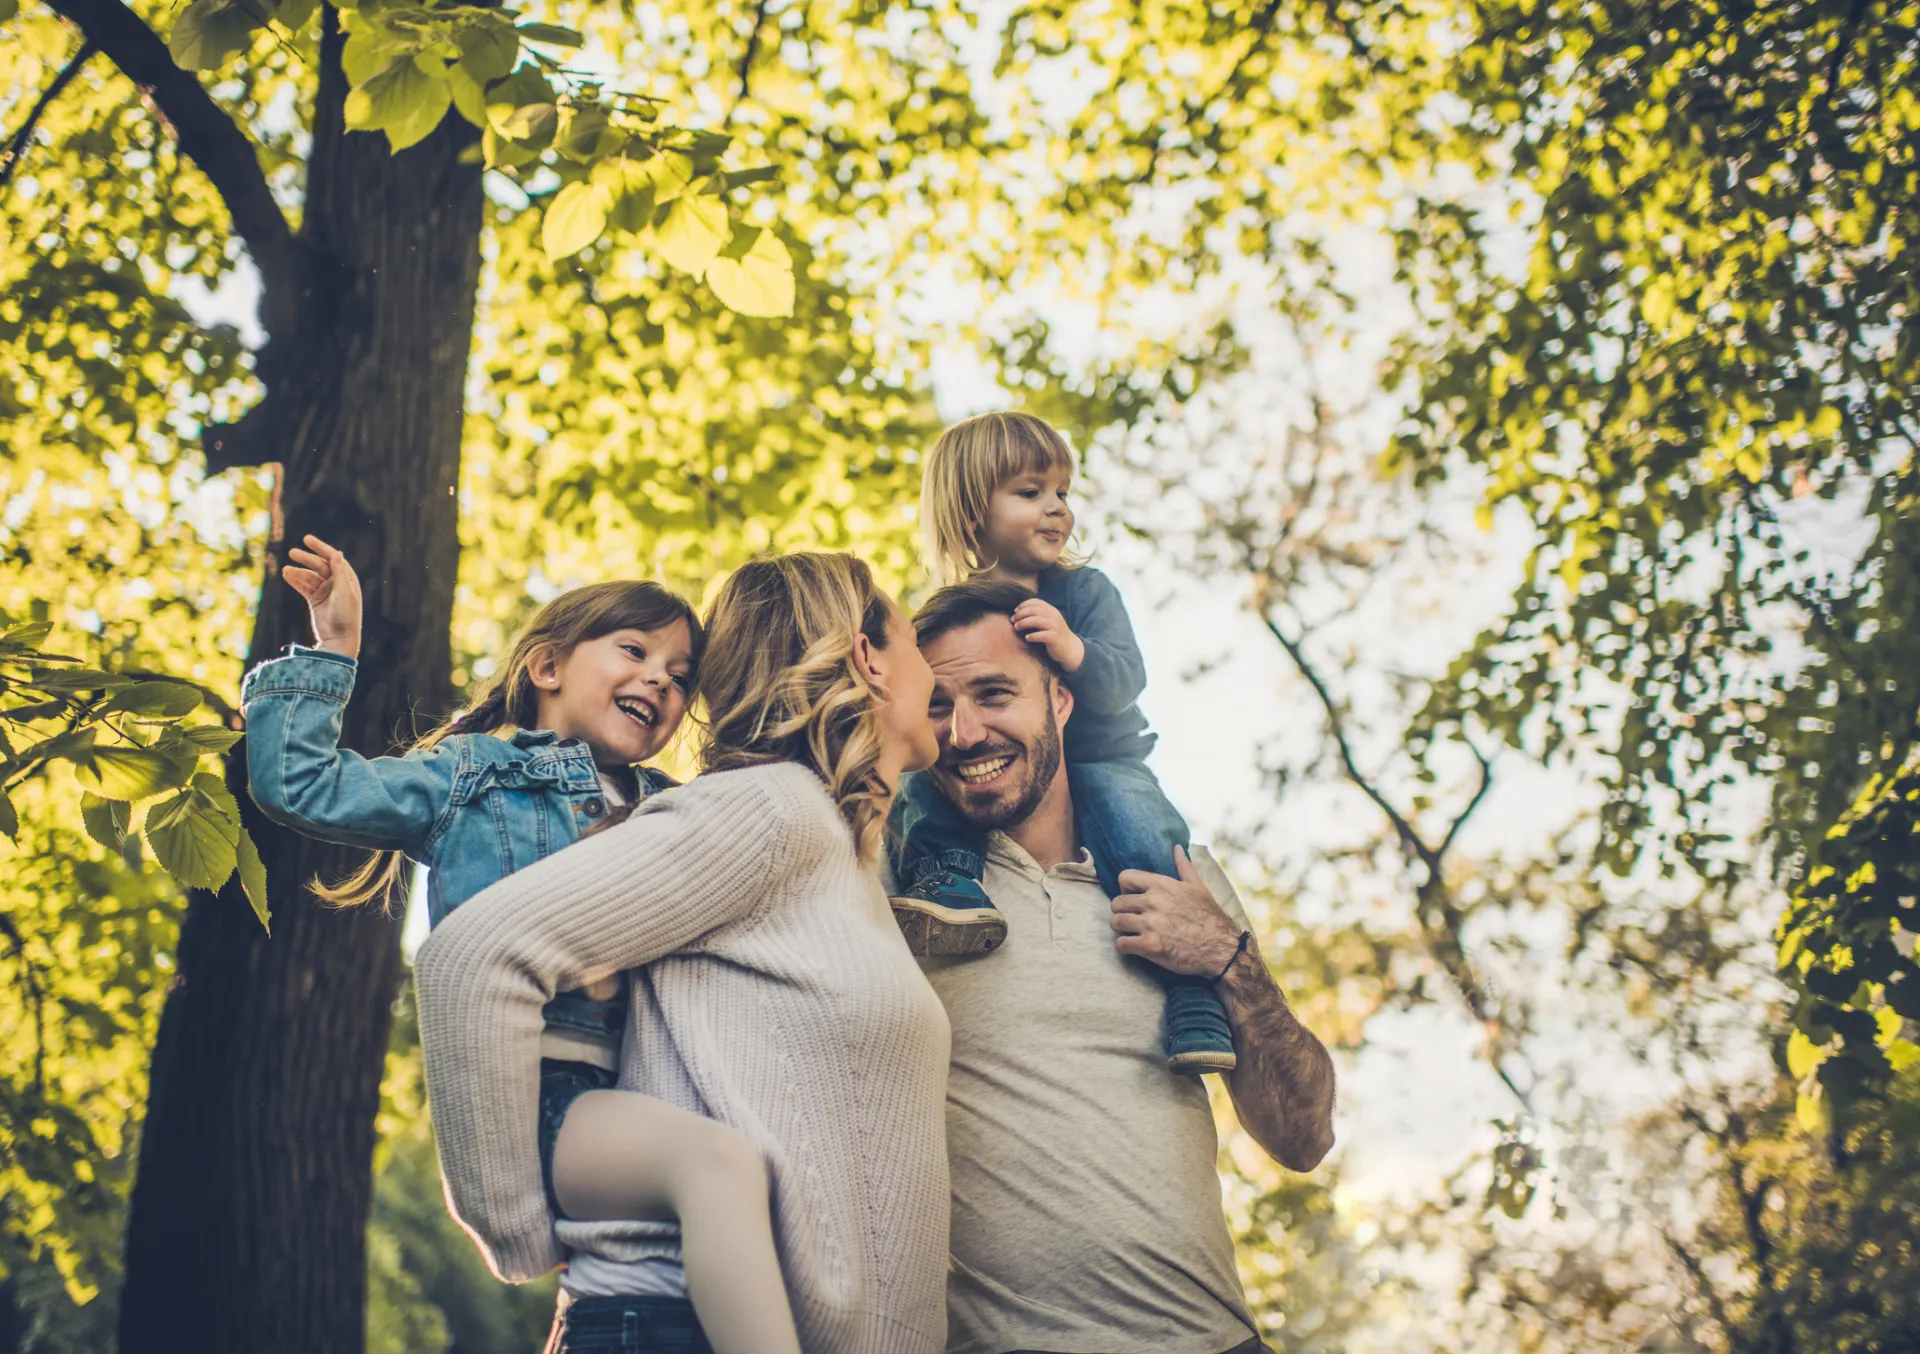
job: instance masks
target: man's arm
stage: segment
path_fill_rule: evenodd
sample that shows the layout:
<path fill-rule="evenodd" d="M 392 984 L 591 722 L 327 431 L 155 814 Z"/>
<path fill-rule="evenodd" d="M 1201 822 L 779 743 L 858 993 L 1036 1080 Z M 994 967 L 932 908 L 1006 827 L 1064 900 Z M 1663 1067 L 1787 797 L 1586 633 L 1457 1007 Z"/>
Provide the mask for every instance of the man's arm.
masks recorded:
<path fill-rule="evenodd" d="M 1215 990 L 1221 994 L 1233 1031 L 1238 1067 L 1228 1078 L 1228 1090 L 1243 1127 L 1273 1157 L 1288 1168 L 1303 1172 L 1313 1169 L 1332 1148 L 1333 1061 L 1319 1040 L 1298 1021 L 1251 940 L 1236 957 L 1242 926 L 1225 911 L 1185 853 L 1176 857 L 1179 879 L 1130 870 L 1119 877 L 1123 892 L 1113 903 L 1117 951 L 1143 957 L 1176 973 L 1213 977 L 1227 970 Z"/>
<path fill-rule="evenodd" d="M 1272 1157 L 1294 1171 L 1310 1171 L 1324 1158 L 1335 1142 L 1331 1123 L 1334 1092 L 1334 1071 L 1331 1058 L 1319 1040 L 1299 1022 L 1258 952 L 1257 944 L 1250 941 L 1246 952 L 1233 961 L 1225 980 L 1218 984 L 1233 1031 L 1238 1066 L 1227 1078 L 1229 1093 L 1242 1126 Z"/>

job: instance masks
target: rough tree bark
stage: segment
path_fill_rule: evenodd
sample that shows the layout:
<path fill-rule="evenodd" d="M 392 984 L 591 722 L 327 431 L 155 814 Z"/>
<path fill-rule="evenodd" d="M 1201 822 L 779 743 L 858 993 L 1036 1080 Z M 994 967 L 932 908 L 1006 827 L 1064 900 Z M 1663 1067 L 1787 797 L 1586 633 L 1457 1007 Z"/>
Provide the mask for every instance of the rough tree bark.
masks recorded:
<path fill-rule="evenodd" d="M 397 157 L 381 137 L 344 131 L 340 33 L 327 7 L 302 227 L 295 233 L 272 199 L 250 141 L 121 0 L 52 0 L 57 8 L 144 90 L 220 193 L 263 276 L 263 401 L 239 423 L 206 433 L 209 469 L 279 463 L 285 536 L 314 532 L 347 550 L 365 582 L 366 620 L 361 672 L 343 740 L 363 752 L 383 752 L 451 703 L 449 633 L 458 551 L 455 491 L 483 212 L 479 165 L 461 161 L 477 134 L 458 117 Z M 397 919 L 370 910 L 343 913 L 320 906 L 302 887 L 314 874 L 342 875 L 355 856 L 274 828 L 253 811 L 238 755 L 227 775 L 266 860 L 275 915 L 268 939 L 235 886 L 191 897 L 157 1043 L 127 1242 L 119 1342 L 124 1351 L 350 1354 L 362 1347 L 374 1121 L 399 962 Z M 270 561 L 249 661 L 306 636 L 305 611 Z"/>

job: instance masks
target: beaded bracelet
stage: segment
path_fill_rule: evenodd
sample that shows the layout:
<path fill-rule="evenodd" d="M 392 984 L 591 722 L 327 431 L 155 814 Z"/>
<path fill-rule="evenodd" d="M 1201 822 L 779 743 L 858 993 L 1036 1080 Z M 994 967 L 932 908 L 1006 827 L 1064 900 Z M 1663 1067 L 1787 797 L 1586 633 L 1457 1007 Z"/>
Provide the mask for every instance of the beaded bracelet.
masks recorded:
<path fill-rule="evenodd" d="M 1224 980 L 1235 962 L 1246 952 L 1252 937 L 1250 930 L 1243 930 L 1240 934 L 1235 951 L 1221 971 L 1212 981 L 1216 983 Z"/>

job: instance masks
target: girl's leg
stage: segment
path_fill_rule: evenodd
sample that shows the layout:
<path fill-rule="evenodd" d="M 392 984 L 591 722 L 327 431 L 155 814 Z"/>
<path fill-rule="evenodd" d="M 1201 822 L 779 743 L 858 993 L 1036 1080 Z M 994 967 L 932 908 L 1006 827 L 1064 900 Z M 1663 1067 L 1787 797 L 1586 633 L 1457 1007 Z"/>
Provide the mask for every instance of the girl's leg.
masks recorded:
<path fill-rule="evenodd" d="M 1142 761 L 1116 760 L 1067 764 L 1078 830 L 1093 857 L 1103 886 L 1112 897 L 1120 893 L 1118 875 L 1130 869 L 1175 876 L 1174 846 L 1189 847 L 1188 825 L 1165 796 L 1151 770 Z M 1207 979 L 1178 975 L 1155 968 L 1168 994 L 1162 1046 L 1171 1070 L 1189 1074 L 1230 1071 L 1238 1064 L 1223 1003 Z"/>
<path fill-rule="evenodd" d="M 552 1172 L 555 1197 L 568 1218 L 576 1220 L 678 1219 L 690 1300 L 715 1354 L 799 1354 L 799 1343 L 773 1242 L 767 1171 L 752 1145 L 734 1129 L 647 1096 L 622 1091 L 589 1091 L 571 1103 L 555 1145 Z"/>
<path fill-rule="evenodd" d="M 984 831 L 974 826 L 938 790 L 925 772 L 908 774 L 893 807 L 889 824 L 895 845 L 890 859 L 896 885 L 890 903 L 911 952 L 918 956 L 959 957 L 991 952 L 1005 939 L 1007 923 L 981 887 L 986 847 Z"/>

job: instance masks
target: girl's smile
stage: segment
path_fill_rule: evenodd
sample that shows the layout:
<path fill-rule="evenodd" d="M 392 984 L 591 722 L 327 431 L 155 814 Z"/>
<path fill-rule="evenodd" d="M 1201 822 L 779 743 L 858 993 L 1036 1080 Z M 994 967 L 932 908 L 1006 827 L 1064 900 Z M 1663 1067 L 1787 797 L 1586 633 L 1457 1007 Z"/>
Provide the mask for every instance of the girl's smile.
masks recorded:
<path fill-rule="evenodd" d="M 675 734 L 687 710 L 691 691 L 692 643 L 688 626 L 678 621 L 658 630 L 621 629 L 577 645 L 563 658 L 545 651 L 530 665 L 532 678 L 540 693 L 540 727 L 586 742 L 598 765 L 608 768 L 632 765 L 655 757 Z"/>

